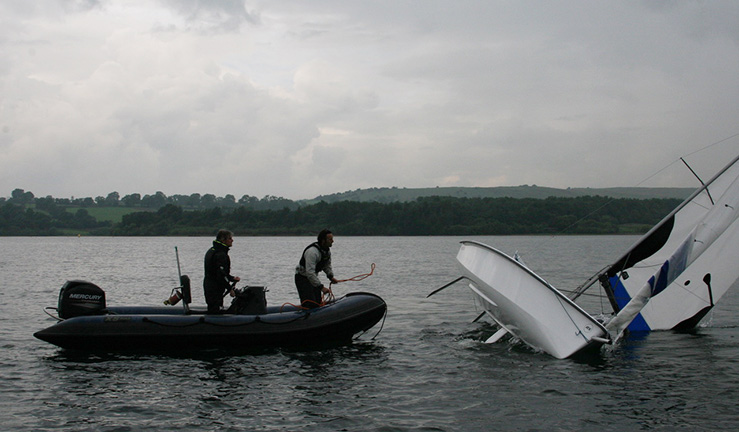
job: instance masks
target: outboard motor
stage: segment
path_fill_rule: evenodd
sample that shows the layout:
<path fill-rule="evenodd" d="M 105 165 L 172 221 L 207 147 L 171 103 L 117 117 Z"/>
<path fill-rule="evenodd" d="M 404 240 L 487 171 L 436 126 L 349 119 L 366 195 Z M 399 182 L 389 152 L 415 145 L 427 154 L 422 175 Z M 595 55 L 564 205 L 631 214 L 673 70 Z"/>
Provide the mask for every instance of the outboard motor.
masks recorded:
<path fill-rule="evenodd" d="M 67 281 L 62 287 L 60 291 L 58 305 L 58 313 L 60 318 L 65 319 L 79 316 L 103 314 L 106 307 L 105 292 L 97 286 L 89 282 L 77 280 Z"/>

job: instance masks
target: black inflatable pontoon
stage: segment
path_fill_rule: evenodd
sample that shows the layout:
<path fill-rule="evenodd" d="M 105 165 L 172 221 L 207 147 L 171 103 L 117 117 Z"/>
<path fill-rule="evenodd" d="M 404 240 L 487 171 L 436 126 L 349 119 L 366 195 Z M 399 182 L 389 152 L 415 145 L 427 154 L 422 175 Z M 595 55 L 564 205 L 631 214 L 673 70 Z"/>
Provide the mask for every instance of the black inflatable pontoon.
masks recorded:
<path fill-rule="evenodd" d="M 350 342 L 356 334 L 369 330 L 385 316 L 386 304 L 379 296 L 368 293 L 351 293 L 321 307 L 306 310 L 291 305 L 266 307 L 263 287 L 250 287 L 242 292 L 261 292 L 261 301 L 246 308 L 246 314 L 227 313 L 219 315 L 205 315 L 205 308 L 190 308 L 189 279 L 184 274 L 181 278 L 182 285 L 177 292 L 183 299 L 183 308 L 131 306 L 105 307 L 105 292 L 93 284 L 82 281 L 68 281 L 61 289 L 58 308 L 59 322 L 34 334 L 36 338 L 64 348 L 108 351 L 171 348 L 247 348 L 267 346 L 307 346 L 318 344 Z"/>

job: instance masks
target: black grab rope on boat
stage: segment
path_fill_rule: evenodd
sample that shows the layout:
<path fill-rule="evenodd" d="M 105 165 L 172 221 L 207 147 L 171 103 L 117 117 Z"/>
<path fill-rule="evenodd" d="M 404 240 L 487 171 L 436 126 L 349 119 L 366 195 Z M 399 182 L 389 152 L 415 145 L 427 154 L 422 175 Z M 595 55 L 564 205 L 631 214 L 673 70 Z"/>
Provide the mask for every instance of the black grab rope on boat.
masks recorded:
<path fill-rule="evenodd" d="M 371 339 L 371 340 L 375 340 L 375 338 L 379 335 L 382 330 L 384 326 L 385 319 L 387 315 L 387 308 L 386 308 L 384 313 L 382 322 L 380 328 L 376 334 Z"/>
<path fill-rule="evenodd" d="M 300 314 L 296 317 L 288 321 L 278 322 L 263 321 L 259 315 L 255 316 L 255 320 L 251 322 L 247 323 L 235 324 L 230 325 L 207 321 L 204 323 L 220 327 L 236 327 L 249 325 L 257 323 L 261 323 L 267 325 L 279 325 L 290 324 L 297 321 L 303 319 L 307 319 L 310 315 L 310 311 L 304 314 Z"/>
<path fill-rule="evenodd" d="M 193 326 L 205 322 L 203 317 L 200 318 L 196 321 L 191 323 L 183 324 L 170 324 L 158 322 L 149 318 L 145 317 L 143 317 L 141 322 L 146 322 L 158 325 L 165 327 L 172 327 L 183 328 Z"/>
<path fill-rule="evenodd" d="M 206 316 L 202 316 L 196 321 L 190 323 L 177 325 L 178 324 L 169 324 L 156 321 L 146 317 L 142 319 L 143 322 L 147 322 L 159 325 L 165 327 L 174 327 L 183 328 L 193 326 L 200 324 L 206 324 L 215 326 L 220 327 L 239 327 L 244 326 L 251 325 L 258 322 L 262 322 L 259 318 L 259 316 L 255 316 L 255 318 L 253 321 L 249 322 L 234 324 L 223 324 L 210 321 L 206 321 Z"/>
<path fill-rule="evenodd" d="M 282 322 L 275 322 L 261 321 L 263 324 L 268 325 L 277 325 L 290 324 L 299 320 L 304 319 L 308 319 L 310 315 L 310 312 L 308 312 L 304 314 L 301 314 L 295 318 L 291 320 Z"/>
<path fill-rule="evenodd" d="M 381 325 L 378 331 L 377 332 L 370 340 L 375 340 L 375 339 L 380 333 L 383 329 L 385 320 L 387 315 L 387 307 L 384 312 Z M 354 338 L 353 337 L 353 341 L 357 340 L 370 330 L 366 329 L 360 334 Z"/>
<path fill-rule="evenodd" d="M 224 327 L 233 328 L 246 326 L 258 323 L 261 323 L 267 325 L 278 325 L 289 324 L 302 319 L 306 319 L 310 316 L 310 312 L 304 314 L 300 314 L 292 320 L 280 322 L 271 322 L 262 320 L 258 314 L 253 321 L 235 324 L 228 324 L 205 320 L 206 316 L 200 317 L 197 321 L 185 324 L 171 324 L 159 322 L 146 317 L 143 318 L 142 321 L 166 327 L 174 327 L 183 328 L 201 324 L 206 324 L 218 327 Z"/>

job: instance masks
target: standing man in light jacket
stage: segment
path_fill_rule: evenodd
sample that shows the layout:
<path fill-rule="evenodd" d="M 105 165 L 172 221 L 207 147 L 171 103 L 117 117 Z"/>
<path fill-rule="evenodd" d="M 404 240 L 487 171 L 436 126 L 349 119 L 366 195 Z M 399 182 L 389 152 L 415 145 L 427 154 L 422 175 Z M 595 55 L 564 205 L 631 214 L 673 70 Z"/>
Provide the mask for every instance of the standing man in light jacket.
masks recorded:
<path fill-rule="evenodd" d="M 296 268 L 295 282 L 300 298 L 302 307 L 313 308 L 320 306 L 322 299 L 322 293 L 330 293 L 329 288 L 325 287 L 318 277 L 318 273 L 323 271 L 332 283 L 338 283 L 338 281 L 334 276 L 331 264 L 331 256 L 330 249 L 334 241 L 332 232 L 327 229 L 323 229 L 317 236 L 317 241 L 305 248 L 301 256 L 299 264 Z"/>

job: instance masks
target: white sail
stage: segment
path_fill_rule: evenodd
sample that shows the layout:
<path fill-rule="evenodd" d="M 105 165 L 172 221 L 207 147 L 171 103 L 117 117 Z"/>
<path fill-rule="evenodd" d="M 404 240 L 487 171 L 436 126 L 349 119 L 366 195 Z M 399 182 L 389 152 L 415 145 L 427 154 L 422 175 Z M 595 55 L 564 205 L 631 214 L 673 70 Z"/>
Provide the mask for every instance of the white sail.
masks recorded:
<path fill-rule="evenodd" d="M 604 273 L 608 281 L 606 288 L 611 291 L 612 298 L 620 312 L 608 325 L 609 332 L 619 334 L 627 327 L 633 331 L 684 329 L 694 327 L 727 290 L 739 280 L 739 267 L 736 263 L 739 247 L 739 163 L 737 158 L 654 228 Z"/>

